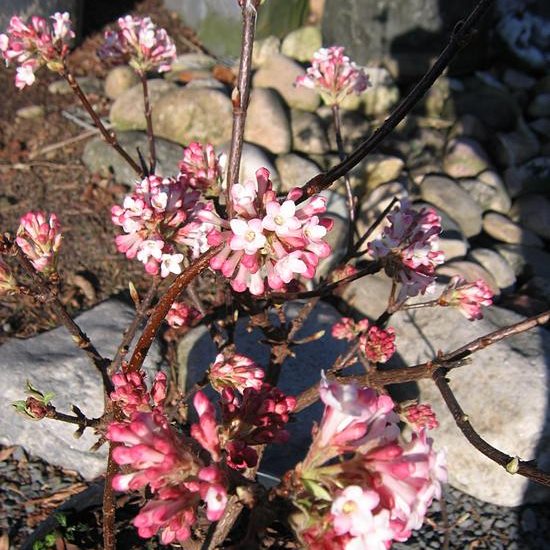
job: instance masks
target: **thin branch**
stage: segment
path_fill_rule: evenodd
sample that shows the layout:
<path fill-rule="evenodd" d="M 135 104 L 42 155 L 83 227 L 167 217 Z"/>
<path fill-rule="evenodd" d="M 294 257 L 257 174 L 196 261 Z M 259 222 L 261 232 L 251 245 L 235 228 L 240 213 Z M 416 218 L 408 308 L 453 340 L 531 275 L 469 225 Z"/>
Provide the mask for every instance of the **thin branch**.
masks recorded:
<path fill-rule="evenodd" d="M 129 350 L 129 347 L 134 338 L 139 327 L 145 318 L 149 308 L 156 294 L 156 292 L 160 284 L 160 277 L 155 277 L 151 283 L 151 285 L 147 293 L 137 308 L 135 317 L 125 332 L 122 340 L 113 359 L 109 368 L 109 374 L 112 375 L 117 371 Z"/>
<path fill-rule="evenodd" d="M 31 292 L 36 299 L 51 306 L 56 315 L 72 336 L 72 339 L 76 346 L 84 351 L 93 365 L 101 375 L 105 389 L 110 388 L 110 381 L 107 375 L 107 366 L 109 361 L 102 356 L 95 347 L 87 336 L 69 314 L 53 288 L 37 271 L 18 245 L 12 240 L 5 236 L 0 238 L 0 247 L 9 251 L 16 259 L 19 264 L 32 282 Z"/>
<path fill-rule="evenodd" d="M 136 371 L 140 369 L 156 334 L 160 326 L 171 306 L 177 298 L 180 293 L 203 271 L 208 268 L 210 259 L 216 255 L 223 246 L 222 244 L 207 251 L 198 258 L 186 269 L 178 276 L 156 305 L 149 319 L 143 332 L 136 345 L 132 356 L 127 367 L 127 372 Z"/>
<path fill-rule="evenodd" d="M 327 188 L 341 177 L 347 173 L 370 153 L 387 137 L 415 106 L 443 72 L 453 58 L 469 41 L 476 30 L 476 25 L 488 12 L 495 0 L 481 0 L 465 21 L 457 23 L 448 44 L 436 60 L 434 64 L 379 128 L 351 154 L 345 160 L 328 171 L 317 175 L 303 186 L 304 194 L 302 200 L 314 195 Z"/>
<path fill-rule="evenodd" d="M 119 154 L 131 167 L 140 177 L 143 177 L 143 172 L 139 165 L 130 156 L 122 147 L 119 143 L 114 132 L 107 129 L 89 102 L 85 94 L 72 74 L 65 66 L 62 74 L 67 81 L 73 91 L 80 100 L 82 104 L 92 119 L 95 125 L 100 132 L 104 140 L 116 150 Z"/>
<path fill-rule="evenodd" d="M 152 119 L 152 108 L 151 106 L 148 88 L 147 77 L 145 73 L 141 72 L 139 74 L 141 80 L 144 100 L 144 111 L 147 127 L 147 135 L 149 151 L 149 174 L 154 174 L 156 166 L 156 156 L 155 143 Z"/>
<path fill-rule="evenodd" d="M 232 213 L 231 188 L 238 181 L 241 156 L 244 138 L 244 131 L 249 100 L 252 63 L 252 54 L 256 23 L 257 11 L 259 0 L 245 0 L 241 3 L 243 22 L 242 33 L 241 52 L 237 85 L 232 92 L 233 114 L 233 123 L 228 165 L 226 196 L 226 203 L 227 211 L 230 218 Z"/>
<path fill-rule="evenodd" d="M 355 223 L 355 203 L 349 175 L 347 172 L 344 177 L 345 186 L 348 204 L 349 221 L 347 255 L 351 254 L 353 246 L 353 242 Z M 345 160 L 346 156 L 343 143 L 340 110 L 338 104 L 333 104 L 332 109 L 333 118 L 335 129 L 335 135 L 339 157 L 341 162 Z"/>
<path fill-rule="evenodd" d="M 382 387 L 393 384 L 412 382 L 433 377 L 435 371 L 440 368 L 448 370 L 466 365 L 465 359 L 472 354 L 506 338 L 525 332 L 537 326 L 544 325 L 550 321 L 550 310 L 540 314 L 505 328 L 497 330 L 474 340 L 464 346 L 445 354 L 440 354 L 432 360 L 417 365 L 385 370 L 377 370 L 371 373 L 343 377 L 339 380 L 344 383 L 354 382 L 360 385 L 372 387 Z M 295 414 L 315 403 L 318 399 L 318 383 L 298 394 Z M 336 368 L 342 362 L 338 362 L 327 372 L 327 376 L 332 376 L 343 367 Z"/>
<path fill-rule="evenodd" d="M 113 458 L 113 452 L 114 446 L 113 442 L 109 442 L 109 450 L 106 473 L 102 507 L 103 527 L 103 545 L 104 550 L 115 550 L 116 546 L 116 502 L 112 485 L 112 481 L 118 470 L 118 466 Z"/>
<path fill-rule="evenodd" d="M 522 461 L 517 457 L 510 456 L 489 444 L 475 431 L 470 422 L 467 414 L 465 414 L 453 393 L 445 377 L 446 373 L 446 369 L 440 368 L 433 373 L 433 379 L 440 392 L 458 427 L 470 443 L 485 456 L 504 468 L 511 474 L 519 474 L 545 486 L 550 487 L 550 473 L 543 472 L 539 469 L 531 462 Z"/>

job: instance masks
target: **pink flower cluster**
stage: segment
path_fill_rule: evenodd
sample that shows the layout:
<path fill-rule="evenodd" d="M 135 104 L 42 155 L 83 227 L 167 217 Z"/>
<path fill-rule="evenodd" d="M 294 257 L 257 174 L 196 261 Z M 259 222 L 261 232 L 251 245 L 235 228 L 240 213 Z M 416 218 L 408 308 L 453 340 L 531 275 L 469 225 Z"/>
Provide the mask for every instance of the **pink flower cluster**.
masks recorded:
<path fill-rule="evenodd" d="M 193 321 L 201 317 L 201 315 L 199 311 L 193 307 L 188 305 L 183 302 L 179 302 L 175 301 L 172 305 L 166 316 L 166 320 L 169 326 L 173 328 L 189 327 Z"/>
<path fill-rule="evenodd" d="M 107 434 L 109 440 L 121 444 L 113 449 L 113 457 L 117 464 L 130 467 L 133 472 L 115 475 L 112 486 L 119 491 L 137 490 L 147 486 L 152 496 L 133 521 L 141 537 L 149 538 L 160 532 L 161 543 L 183 542 L 191 537 L 191 529 L 197 520 L 199 505 L 204 501 L 207 520 L 217 521 L 224 512 L 227 501 L 227 483 L 218 465 L 205 465 L 198 457 L 189 444 L 179 437 L 171 427 L 166 417 L 159 411 L 136 413 L 130 422 L 110 424 Z"/>
<path fill-rule="evenodd" d="M 381 260 L 389 277 L 402 285 L 400 291 L 398 300 L 403 300 L 410 296 L 415 296 L 419 293 L 423 294 L 432 290 L 435 279 L 435 268 L 444 261 L 443 253 L 438 250 L 438 236 L 441 230 L 441 219 L 432 208 L 423 208 L 418 211 L 413 210 L 408 201 L 401 201 L 400 205 L 388 216 L 389 225 L 384 228 L 381 237 L 369 243 L 368 249 L 373 258 Z"/>
<path fill-rule="evenodd" d="M 310 549 L 363 549 L 382 550 L 388 548 L 392 541 L 406 541 L 413 530 L 421 526 L 427 510 L 433 499 L 441 496 L 441 483 L 447 481 L 443 454 L 432 451 L 432 443 L 423 430 L 412 435 L 411 441 L 401 441 L 399 437 L 398 417 L 394 410 L 395 405 L 389 396 L 377 395 L 373 390 L 335 383 L 329 383 L 324 379 L 321 384 L 320 394 L 326 408 L 319 427 L 315 430 L 313 443 L 304 461 L 296 469 L 305 489 L 297 496 L 302 502 L 309 501 L 308 514 L 303 520 L 300 536 Z"/>
<path fill-rule="evenodd" d="M 161 372 L 157 373 L 150 391 L 147 388 L 145 381 L 145 374 L 142 370 L 135 372 L 121 372 L 117 373 L 112 376 L 112 381 L 114 388 L 110 395 L 111 400 L 116 403 L 125 416 L 132 419 L 135 414 L 139 412 L 148 412 L 155 411 L 162 412 L 165 398 L 166 398 L 166 375 Z"/>
<path fill-rule="evenodd" d="M 455 276 L 451 280 L 448 286 L 438 300 L 438 305 L 455 307 L 468 319 L 472 321 L 483 318 L 482 306 L 488 307 L 492 305 L 492 301 L 494 294 L 484 280 L 479 279 L 472 283 L 467 283 L 461 276 Z"/>
<path fill-rule="evenodd" d="M 189 186 L 202 192 L 217 195 L 219 192 L 222 176 L 222 172 L 219 160 L 215 153 L 214 147 L 210 144 L 203 145 L 197 142 L 191 142 L 188 147 L 184 149 L 183 158 L 179 166 L 181 174 L 185 176 Z"/>
<path fill-rule="evenodd" d="M 98 53 L 101 59 L 117 63 L 126 62 L 139 74 L 144 74 L 149 71 L 156 70 L 161 73 L 169 70 L 176 57 L 176 49 L 172 40 L 164 29 L 156 27 L 149 17 L 133 17 L 128 15 L 118 19 L 118 30 L 105 32 L 105 41 Z"/>
<path fill-rule="evenodd" d="M 400 409 L 399 413 L 402 420 L 411 426 L 414 431 L 419 432 L 424 429 L 429 430 L 437 428 L 439 423 L 434 412 L 429 404 L 410 402 L 406 404 L 400 404 Z"/>
<path fill-rule="evenodd" d="M 369 361 L 376 363 L 384 363 L 388 361 L 395 352 L 395 333 L 393 328 L 383 329 L 373 325 L 371 327 L 367 318 L 357 322 L 350 318 L 345 317 L 332 326 L 332 336 L 337 339 L 343 339 L 351 341 L 359 337 L 359 343 L 360 349 Z"/>
<path fill-rule="evenodd" d="M 209 371 L 209 379 L 212 386 L 216 391 L 221 393 L 226 388 L 232 388 L 242 394 L 246 388 L 252 388 L 259 391 L 263 385 L 264 371 L 253 360 L 246 356 L 238 354 L 234 354 L 227 358 L 222 354 L 218 354 L 214 362 Z"/>
<path fill-rule="evenodd" d="M 0 295 L 6 293 L 10 292 L 15 291 L 17 287 L 17 283 L 8 265 L 0 258 Z"/>
<path fill-rule="evenodd" d="M 359 94 L 366 90 L 370 84 L 369 79 L 364 70 L 344 55 L 344 48 L 339 46 L 333 46 L 328 48 L 322 48 L 314 53 L 311 65 L 303 76 L 299 76 L 296 80 L 296 85 L 316 90 L 321 96 L 325 103 L 329 105 L 339 105 L 345 97 L 353 93 Z"/>
<path fill-rule="evenodd" d="M 177 245 L 196 246 L 195 231 L 201 227 L 201 223 L 195 219 L 197 204 L 200 194 L 188 186 L 184 178 L 162 178 L 152 174 L 136 184 L 134 193 L 125 197 L 122 207 L 118 205 L 113 206 L 111 211 L 113 223 L 122 227 L 126 234 L 117 236 L 115 240 L 118 251 L 126 254 L 129 259 L 136 258 L 145 265 L 145 270 L 150 274 L 156 275 L 160 271 L 161 277 L 167 277 L 170 273 L 181 274 L 184 255 L 178 252 Z"/>
<path fill-rule="evenodd" d="M 61 231 L 61 227 L 56 214 L 53 213 L 48 217 L 46 213 L 41 211 L 32 211 L 25 214 L 20 220 L 20 225 L 17 231 L 16 243 L 22 250 L 29 259 L 36 270 L 43 273 L 47 276 L 56 271 L 57 258 L 62 238 Z"/>
<path fill-rule="evenodd" d="M 49 24 L 47 20 L 41 17 L 33 16 L 29 22 L 25 22 L 19 17 L 15 16 L 11 18 L 6 34 L 0 34 L 0 51 L 7 64 L 13 62 L 18 64 L 15 80 L 16 87 L 20 89 L 33 84 L 35 80 L 35 73 L 41 66 L 46 65 L 50 70 L 61 73 L 64 67 L 64 62 L 69 50 L 68 44 L 75 34 L 71 29 L 71 21 L 67 12 L 63 13 L 58 12 L 51 16 L 53 23 Z"/>
<path fill-rule="evenodd" d="M 296 405 L 296 398 L 285 395 L 277 388 L 265 383 L 258 389 L 251 387 L 246 387 L 241 393 L 229 387 L 224 388 L 221 393 L 221 403 L 223 424 L 226 428 L 224 435 L 226 442 L 224 446 L 228 454 L 227 463 L 231 468 L 242 469 L 255 466 L 258 459 L 257 451 L 252 446 L 269 443 L 285 443 L 288 439 L 289 435 L 285 428 L 291 414 Z"/>
<path fill-rule="evenodd" d="M 323 240 L 332 226 L 332 220 L 318 216 L 326 211 L 326 199 L 317 195 L 298 206 L 295 201 L 302 195 L 302 191 L 296 188 L 290 191 L 284 201 L 277 200 L 268 170 L 262 167 L 256 173 L 256 182 L 250 181 L 243 184 L 235 184 L 230 191 L 235 216 L 229 221 L 222 219 L 212 211 L 205 211 L 199 214 L 201 219 L 216 226 L 208 235 L 208 242 L 212 247 L 224 243 L 224 247 L 210 262 L 212 269 L 221 271 L 224 276 L 231 279 L 231 287 L 238 292 L 243 292 L 247 289 L 254 295 L 263 295 L 266 281 L 269 289 L 282 290 L 286 284 L 300 276 L 311 279 L 321 258 L 326 258 L 331 252 L 330 246 Z"/>

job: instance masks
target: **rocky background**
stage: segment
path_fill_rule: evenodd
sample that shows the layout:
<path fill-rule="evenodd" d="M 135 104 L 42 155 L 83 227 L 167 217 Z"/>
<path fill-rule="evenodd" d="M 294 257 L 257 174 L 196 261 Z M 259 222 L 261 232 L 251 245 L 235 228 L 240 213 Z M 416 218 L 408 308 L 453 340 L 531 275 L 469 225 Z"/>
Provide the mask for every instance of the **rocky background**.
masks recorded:
<path fill-rule="evenodd" d="M 443 281 L 458 273 L 470 281 L 482 277 L 496 293 L 495 305 L 481 322 L 471 323 L 452 311 L 422 310 L 393 316 L 400 362 L 411 364 L 433 357 L 437 350 L 451 351 L 473 338 L 550 308 L 550 42 L 548 5 L 541 1 L 500 0 L 481 34 L 383 145 L 354 169 L 350 179 L 359 201 L 359 231 L 364 231 L 395 196 L 434 207 L 443 218 L 442 246 L 447 262 L 438 269 Z M 255 46 L 253 88 L 247 122 L 241 178 L 251 177 L 260 165 L 268 168 L 281 193 L 339 162 L 330 113 L 314 92 L 292 85 L 320 45 L 342 44 L 367 71 L 373 86 L 360 97 L 348 99 L 343 114 L 345 147 L 349 151 L 380 124 L 438 52 L 455 23 L 476 2 L 328 0 L 314 2 L 308 19 L 306 1 L 285 1 L 283 30 L 269 26 L 269 20 L 281 22 L 275 11 L 260 23 L 261 34 Z M 433 522 L 402 548 L 442 547 L 441 514 L 448 516 L 452 548 L 546 548 L 550 538 L 548 494 L 522 478 L 511 476 L 480 455 L 463 439 L 430 383 L 406 391 L 433 403 L 442 425 L 433 435 L 439 446 L 447 448 L 450 476 L 447 512 L 434 507 Z M 237 10 L 208 1 L 165 0 L 168 7 L 188 15 L 209 51 L 181 54 L 170 73 L 150 81 L 160 173 L 171 173 L 180 161 L 182 146 L 194 140 L 213 142 L 219 153 L 227 151 L 231 128 L 231 88 L 236 70 L 233 45 L 219 43 L 220 29 L 227 38 L 240 27 Z M 537 459 L 541 468 L 550 470 L 549 354 L 550 336 L 545 328 L 510 339 L 474 356 L 471 364 L 452 373 L 452 386 L 474 425 L 491 444 L 523 459 Z M 89 480 L 101 472 L 101 459 L 85 451 L 90 442 L 70 442 L 70 428 L 52 423 L 48 442 L 37 441 L 27 423 L 13 421 L 8 407 L 26 378 L 35 377 L 37 356 L 45 362 L 69 364 L 76 359 L 69 340 L 61 330 L 23 342 L 9 342 L 1 349 L 13 368 L 0 389 L 3 404 L 0 442 L 18 445 L 56 465 L 77 470 Z M 128 67 L 112 68 L 104 81 L 91 77 L 80 80 L 84 88 L 112 99 L 109 119 L 124 148 L 146 150 L 145 123 L 140 85 Z M 297 357 L 283 373 L 282 388 L 294 393 L 316 381 L 328 353 L 338 355 L 338 343 L 328 337 L 299 348 Z M 390 284 L 383 275 L 352 283 L 345 289 L 346 314 L 375 317 L 385 310 Z M 214 352 L 206 335 L 196 328 L 178 345 L 179 384 L 191 385 Z M 127 186 L 133 175 L 98 137 L 88 141 L 81 159 L 91 172 L 108 175 Z M 96 330 L 108 351 L 116 323 L 123 323 L 130 313 L 118 302 L 108 302 L 82 316 L 93 337 Z M 316 411 L 309 411 L 294 424 L 295 445 L 266 457 L 264 470 L 279 475 L 291 459 L 304 450 Z M 331 239 L 337 257 L 344 245 L 348 220 L 342 183 L 328 191 L 330 215 L 336 220 Z M 342 313 L 322 303 L 304 328 L 305 334 L 330 327 Z M 97 381 L 71 376 L 68 369 L 63 382 L 85 389 L 89 408 L 102 407 Z M 236 342 L 243 353 L 257 351 L 257 336 L 241 329 Z M 69 90 L 61 81 L 50 84 L 52 94 L 66 94 Z M 163 362 L 158 349 L 151 368 Z M 266 10 L 276 10 L 276 1 L 267 0 Z M 325 264 L 320 275 L 327 274 L 332 264 Z M 54 336 L 55 347 L 44 349 Z"/>

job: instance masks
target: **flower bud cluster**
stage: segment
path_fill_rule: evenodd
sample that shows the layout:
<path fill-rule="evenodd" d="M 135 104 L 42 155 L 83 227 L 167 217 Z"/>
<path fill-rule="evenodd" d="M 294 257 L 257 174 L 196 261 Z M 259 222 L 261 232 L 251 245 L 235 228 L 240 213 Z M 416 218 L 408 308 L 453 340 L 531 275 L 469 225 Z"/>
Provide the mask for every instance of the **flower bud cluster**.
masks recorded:
<path fill-rule="evenodd" d="M 51 71 L 60 72 L 64 69 L 64 61 L 69 51 L 69 42 L 75 36 L 71 28 L 71 21 L 67 12 L 61 13 L 57 12 L 50 18 L 54 21 L 49 24 L 47 20 L 41 17 L 34 16 L 27 22 L 17 16 L 11 18 L 6 34 L 0 34 L 0 51 L 7 64 L 12 63 L 17 63 L 15 82 L 17 88 L 21 89 L 34 83 L 35 79 L 35 72 L 45 64 Z"/>
<path fill-rule="evenodd" d="M 142 75 L 149 71 L 156 70 L 160 72 L 168 71 L 176 57 L 176 49 L 172 40 L 168 35 L 165 29 L 157 27 L 149 17 L 134 17 L 127 15 L 118 19 L 118 30 L 105 32 L 105 42 L 97 53 L 102 59 L 116 63 L 127 63 L 137 72 Z"/>
<path fill-rule="evenodd" d="M 438 300 L 438 305 L 455 307 L 468 319 L 472 321 L 483 318 L 482 306 L 486 307 L 491 306 L 494 295 L 493 291 L 488 286 L 483 279 L 479 279 L 472 283 L 468 283 L 461 276 L 455 276 L 451 280 L 448 286 L 444 291 Z"/>
<path fill-rule="evenodd" d="M 316 90 L 321 96 L 324 102 L 329 105 L 339 105 L 349 94 L 362 94 L 370 85 L 369 79 L 363 68 L 350 61 L 349 57 L 344 55 L 344 48 L 340 46 L 333 46 L 328 48 L 322 48 L 314 53 L 311 65 L 303 76 L 299 76 L 296 80 L 296 85 Z"/>
<path fill-rule="evenodd" d="M 197 520 L 199 507 L 202 501 L 206 506 L 206 517 L 211 521 L 217 521 L 224 512 L 227 501 L 226 481 L 220 469 L 215 465 L 205 465 L 193 451 L 191 445 L 176 434 L 165 416 L 158 409 L 151 412 L 140 412 L 135 414 L 130 422 L 112 423 L 108 429 L 107 436 L 111 441 L 122 444 L 113 449 L 113 459 L 120 465 L 129 467 L 133 472 L 115 475 L 112 486 L 119 491 L 137 490 L 148 486 L 152 496 L 133 521 L 141 537 L 149 538 L 160 532 L 160 539 L 163 544 L 182 542 L 190 538 L 193 525 Z"/>
<path fill-rule="evenodd" d="M 170 308 L 166 316 L 166 321 L 170 327 L 175 328 L 189 327 L 193 321 L 201 317 L 201 315 L 199 311 L 193 307 L 188 305 L 183 302 L 174 302 Z"/>
<path fill-rule="evenodd" d="M 218 193 L 222 178 L 222 172 L 219 160 L 215 153 L 214 147 L 210 144 L 202 144 L 198 142 L 192 142 L 184 149 L 183 158 L 179 165 L 181 174 L 185 176 L 189 186 L 202 192 L 217 195 Z"/>
<path fill-rule="evenodd" d="M 246 388 L 252 388 L 256 390 L 260 390 L 263 384 L 264 372 L 253 360 L 246 356 L 238 354 L 234 354 L 226 358 L 223 354 L 218 354 L 213 364 L 210 368 L 208 376 L 212 386 L 216 391 L 220 393 L 226 388 L 233 388 L 242 394 Z"/>
<path fill-rule="evenodd" d="M 301 517 L 296 523 L 300 538 L 308 548 L 360 549 L 364 548 L 383 549 L 389 547 L 392 541 L 406 541 L 412 530 L 420 527 L 433 498 L 440 498 L 442 482 L 447 481 L 443 455 L 432 450 L 432 443 L 423 430 L 413 434 L 410 441 L 401 441 L 394 401 L 389 396 L 376 394 L 373 390 L 350 385 L 330 383 L 323 379 L 319 393 L 326 406 L 321 422 L 314 432 L 313 443 L 304 461 L 296 468 L 296 475 L 303 488 L 295 497 L 300 501 Z"/>
<path fill-rule="evenodd" d="M 215 226 L 208 235 L 208 242 L 212 247 L 224 243 L 224 247 L 210 262 L 210 266 L 231 280 L 231 287 L 239 293 L 248 289 L 252 295 L 262 295 L 265 290 L 265 281 L 270 289 L 279 290 L 300 275 L 308 279 L 313 278 L 320 259 L 329 256 L 331 249 L 324 239 L 332 226 L 332 220 L 318 216 L 326 211 L 326 198 L 315 196 L 298 206 L 295 201 L 303 195 L 300 189 L 291 190 L 284 201 L 277 200 L 268 169 L 262 168 L 256 172 L 256 182 L 250 181 L 232 186 L 231 194 L 234 216 L 229 221 L 221 218 L 211 210 L 199 213 L 200 219 Z"/>
<path fill-rule="evenodd" d="M 406 404 L 401 403 L 400 406 L 399 414 L 402 420 L 408 424 L 414 431 L 419 432 L 424 429 L 428 430 L 437 428 L 439 423 L 434 412 L 429 404 L 413 402 L 405 403 Z"/>
<path fill-rule="evenodd" d="M 125 416 L 131 419 L 137 412 L 149 412 L 155 410 L 161 412 L 163 408 L 164 401 L 166 397 L 166 375 L 161 372 L 157 373 L 150 391 L 147 388 L 145 381 L 145 374 L 142 370 L 135 372 L 120 372 L 113 375 L 112 380 L 114 390 L 110 395 L 111 400 L 116 403 Z"/>
<path fill-rule="evenodd" d="M 388 276 L 401 285 L 398 300 L 403 300 L 410 296 L 415 296 L 419 293 L 423 294 L 433 290 L 436 266 L 444 262 L 443 253 L 438 250 L 438 236 L 441 231 L 441 219 L 432 208 L 423 208 L 418 211 L 413 210 L 408 201 L 402 201 L 388 217 L 389 225 L 385 227 L 381 236 L 369 243 L 368 249 L 373 258 L 381 261 Z"/>
<path fill-rule="evenodd" d="M 366 318 L 356 323 L 352 318 L 343 317 L 339 322 L 334 324 L 332 328 L 332 336 L 337 339 L 344 339 L 350 341 L 354 340 L 358 338 L 360 350 L 366 357 L 370 361 L 374 363 L 384 363 L 388 361 L 395 352 L 395 333 L 393 328 L 383 329 L 374 325 L 370 326 L 369 322 Z"/>
<path fill-rule="evenodd" d="M 53 213 L 48 217 L 46 213 L 41 211 L 32 211 L 25 214 L 20 220 L 20 225 L 17 231 L 16 243 L 29 259 L 36 270 L 48 276 L 56 271 L 57 258 L 62 239 L 61 228 L 57 215 Z"/>

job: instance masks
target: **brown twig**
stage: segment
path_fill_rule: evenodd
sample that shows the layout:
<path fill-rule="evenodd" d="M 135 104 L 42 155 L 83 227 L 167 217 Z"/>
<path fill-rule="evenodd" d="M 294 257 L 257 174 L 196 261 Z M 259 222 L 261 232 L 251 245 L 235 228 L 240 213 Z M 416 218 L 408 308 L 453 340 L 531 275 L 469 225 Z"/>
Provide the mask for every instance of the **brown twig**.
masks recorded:
<path fill-rule="evenodd" d="M 196 277 L 208 267 L 211 258 L 215 256 L 223 246 L 222 244 L 207 251 L 198 258 L 186 269 L 178 276 L 156 305 L 147 323 L 145 328 L 136 345 L 134 351 L 127 367 L 128 372 L 136 371 L 140 369 L 156 334 L 162 322 L 172 305 L 179 295 L 189 284 Z"/>
<path fill-rule="evenodd" d="M 433 375 L 433 379 L 441 394 L 458 427 L 470 443 L 478 450 L 487 457 L 507 470 L 511 474 L 519 474 L 545 486 L 550 487 L 550 474 L 542 471 L 536 467 L 533 463 L 520 460 L 516 457 L 510 456 L 489 444 L 475 431 L 470 422 L 467 414 L 465 414 L 453 393 L 445 377 L 447 372 L 445 368 L 438 368 Z"/>
<path fill-rule="evenodd" d="M 447 45 L 437 59 L 434 64 L 379 128 L 366 140 L 355 149 L 345 160 L 326 172 L 319 174 L 306 183 L 303 187 L 304 193 L 302 200 L 314 195 L 327 188 L 341 177 L 347 173 L 378 146 L 395 128 L 415 106 L 438 78 L 449 64 L 454 56 L 466 45 L 476 30 L 476 25 L 490 9 L 495 0 L 481 0 L 465 21 L 458 22 Z"/>
<path fill-rule="evenodd" d="M 141 80 L 144 100 L 144 111 L 147 127 L 147 135 L 149 151 L 149 174 L 154 174 L 156 166 L 156 157 L 155 142 L 152 118 L 152 106 L 151 106 L 148 88 L 147 77 L 145 73 L 141 72 L 139 74 Z"/>
<path fill-rule="evenodd" d="M 116 527 L 115 523 L 116 509 L 116 502 L 112 485 L 112 481 L 118 470 L 118 466 L 113 458 L 114 443 L 109 442 L 109 450 L 106 473 L 102 507 L 103 517 L 103 538 L 104 550 L 115 550 L 116 546 Z"/>
<path fill-rule="evenodd" d="M 232 213 L 231 188 L 238 180 L 240 163 L 242 151 L 246 118 L 250 94 L 250 86 L 252 62 L 252 53 L 259 0 L 243 0 L 241 3 L 243 23 L 242 32 L 241 52 L 237 85 L 232 92 L 233 114 L 233 123 L 228 165 L 226 196 L 226 206 L 230 218 Z"/>
<path fill-rule="evenodd" d="M 476 339 L 463 346 L 445 354 L 440 354 L 432 360 L 417 365 L 387 370 L 377 370 L 373 372 L 360 375 L 347 376 L 341 379 L 342 382 L 352 382 L 371 387 L 382 387 L 393 384 L 417 381 L 423 379 L 432 378 L 436 370 L 440 368 L 447 370 L 463 366 L 467 357 L 479 350 L 504 339 L 545 324 L 550 320 L 550 310 L 542 313 L 508 327 L 494 331 L 486 335 Z M 318 400 L 318 383 L 298 394 L 295 412 L 299 412 L 314 403 Z M 334 376 L 337 370 L 336 364 L 327 372 L 327 376 Z"/>
<path fill-rule="evenodd" d="M 79 85 L 72 73 L 65 67 L 62 74 L 75 94 L 79 99 L 85 109 L 93 120 L 94 124 L 100 132 L 104 140 L 116 150 L 119 155 L 123 158 L 140 177 L 143 177 L 143 172 L 140 166 L 130 156 L 119 143 L 114 132 L 107 129 L 89 102 L 85 94 Z"/>
<path fill-rule="evenodd" d="M 109 374 L 111 375 L 117 371 L 129 350 L 129 347 L 134 338 L 139 327 L 145 318 L 149 308 L 155 296 L 157 290 L 160 284 L 160 277 L 155 277 L 151 283 L 151 285 L 147 293 L 137 308 L 135 317 L 124 333 L 123 338 L 111 363 L 109 369 Z"/>
<path fill-rule="evenodd" d="M 100 354 L 88 337 L 71 317 L 62 303 L 53 287 L 37 272 L 32 264 L 17 244 L 11 239 L 6 236 L 0 236 L 0 248 L 4 248 L 10 252 L 15 258 L 26 274 L 32 280 L 32 286 L 31 291 L 34 297 L 41 302 L 49 304 L 58 318 L 70 333 L 75 344 L 86 353 L 91 362 L 101 375 L 105 389 L 110 388 L 110 382 L 107 376 L 107 366 L 109 361 Z"/>
<path fill-rule="evenodd" d="M 353 246 L 353 242 L 355 223 L 355 203 L 349 175 L 347 172 L 344 176 L 344 180 L 348 205 L 349 221 L 347 255 L 351 254 Z M 340 162 L 344 161 L 346 157 L 342 135 L 340 110 L 338 104 L 333 104 L 332 109 L 333 118 L 335 129 L 335 135 Z"/>

